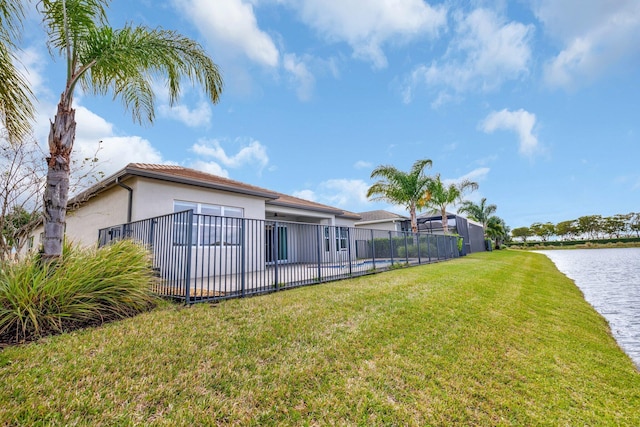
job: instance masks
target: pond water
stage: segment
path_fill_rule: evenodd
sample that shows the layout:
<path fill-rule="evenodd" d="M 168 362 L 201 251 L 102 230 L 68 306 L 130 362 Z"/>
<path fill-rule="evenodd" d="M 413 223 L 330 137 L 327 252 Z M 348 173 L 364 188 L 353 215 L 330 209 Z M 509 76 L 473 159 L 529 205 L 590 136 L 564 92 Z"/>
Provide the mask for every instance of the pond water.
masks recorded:
<path fill-rule="evenodd" d="M 587 301 L 608 321 L 613 334 L 619 344 L 640 370 L 640 248 L 609 248 L 605 249 L 589 249 L 536 251 L 546 255 L 552 260 L 560 271 L 573 280 L 583 293 Z"/>

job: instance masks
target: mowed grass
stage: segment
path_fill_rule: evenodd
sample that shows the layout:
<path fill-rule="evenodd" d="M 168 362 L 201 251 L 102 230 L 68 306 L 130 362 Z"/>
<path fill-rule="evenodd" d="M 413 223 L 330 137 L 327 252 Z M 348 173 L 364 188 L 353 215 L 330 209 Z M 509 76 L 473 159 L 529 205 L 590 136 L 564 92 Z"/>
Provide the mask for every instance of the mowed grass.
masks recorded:
<path fill-rule="evenodd" d="M 192 307 L 163 304 L 152 312 L 92 329 L 51 337 L 25 346 L 8 348 L 0 352 L 0 425 L 390 425 L 495 425 L 640 426 L 640 374 L 612 338 L 607 324 L 583 298 L 581 293 L 544 255 L 513 251 L 477 254 L 449 262 L 406 269 L 246 299 Z"/>

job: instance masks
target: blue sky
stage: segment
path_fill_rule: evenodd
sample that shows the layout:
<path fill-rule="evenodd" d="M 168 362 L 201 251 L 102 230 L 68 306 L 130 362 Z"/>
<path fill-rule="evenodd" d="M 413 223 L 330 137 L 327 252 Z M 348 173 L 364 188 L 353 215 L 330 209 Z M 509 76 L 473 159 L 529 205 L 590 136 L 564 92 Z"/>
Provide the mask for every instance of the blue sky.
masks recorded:
<path fill-rule="evenodd" d="M 190 167 L 356 212 L 378 209 L 402 212 L 401 208 L 365 199 L 372 169 L 384 163 L 408 171 L 416 159 L 433 159 L 432 174 L 439 173 L 445 180 L 473 179 L 481 188 L 467 197 L 477 202 L 482 196 L 499 207 L 497 213 L 513 228 L 539 221 L 557 222 L 592 214 L 610 215 L 640 210 L 640 2 L 636 0 L 529 0 L 497 1 L 345 0 L 113 0 L 110 10 L 110 23 L 117 28 L 127 22 L 174 29 L 199 41 L 222 70 L 225 85 L 220 104 L 210 105 L 196 88 L 187 85 L 178 105 L 169 107 L 162 80 L 155 83 L 158 98 L 155 124 L 144 127 L 134 124 L 118 99 L 77 94 L 77 156 L 91 155 L 103 140 L 99 156 L 105 173 L 112 173 L 130 162 L 172 163 Z M 51 61 L 38 17 L 34 14 L 25 25 L 22 60 L 40 104 L 36 136 L 43 144 L 64 80 L 63 60 Z"/>

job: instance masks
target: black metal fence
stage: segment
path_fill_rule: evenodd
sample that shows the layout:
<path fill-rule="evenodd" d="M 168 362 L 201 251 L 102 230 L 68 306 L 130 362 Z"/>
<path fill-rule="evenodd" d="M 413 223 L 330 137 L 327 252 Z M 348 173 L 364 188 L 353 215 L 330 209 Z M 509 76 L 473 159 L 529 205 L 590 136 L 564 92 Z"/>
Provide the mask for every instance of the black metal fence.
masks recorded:
<path fill-rule="evenodd" d="M 153 290 L 163 296 L 183 300 L 188 303 L 241 297 L 379 272 L 398 267 L 423 264 L 459 257 L 458 237 L 423 233 L 397 232 L 348 227 L 202 215 L 186 211 L 105 228 L 99 231 L 99 247 L 122 238 L 130 238 L 147 246 L 153 255 L 153 267 L 157 278 Z"/>

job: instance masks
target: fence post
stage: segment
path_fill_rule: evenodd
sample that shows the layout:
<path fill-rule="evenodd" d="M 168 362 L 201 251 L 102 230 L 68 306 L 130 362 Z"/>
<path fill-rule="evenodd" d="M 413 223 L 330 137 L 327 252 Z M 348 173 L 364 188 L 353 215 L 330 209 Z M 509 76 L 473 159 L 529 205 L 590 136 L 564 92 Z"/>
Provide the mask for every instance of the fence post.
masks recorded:
<path fill-rule="evenodd" d="M 245 298 L 246 277 L 245 279 L 246 273 L 246 255 L 245 250 L 246 252 L 245 241 L 245 232 L 246 222 L 245 218 L 241 218 L 240 242 L 241 258 L 241 296 Z"/>
<path fill-rule="evenodd" d="M 371 231 L 371 237 L 372 255 L 372 266 L 375 271 L 375 267 L 376 269 L 375 262 L 376 258 L 375 257 L 375 245 L 374 232 L 372 228 Z"/>
<path fill-rule="evenodd" d="M 272 252 L 275 258 L 274 263 L 274 271 L 275 287 L 276 291 L 279 291 L 279 276 L 278 272 L 279 250 L 279 227 L 278 222 L 274 222 L 274 237 L 272 240 Z"/>
<path fill-rule="evenodd" d="M 352 264 L 351 251 L 352 253 L 351 246 L 351 237 L 350 228 L 348 227 L 344 227 L 343 230 L 346 230 L 347 234 L 347 250 L 349 266 L 349 276 L 352 276 Z"/>
<path fill-rule="evenodd" d="M 186 249 L 187 253 L 186 255 L 185 278 L 185 300 L 187 304 L 190 304 L 190 293 L 191 271 L 191 261 L 193 238 L 193 210 L 187 210 L 187 242 Z"/>
<path fill-rule="evenodd" d="M 393 246 L 392 233 L 393 232 L 389 231 L 389 243 L 390 243 L 389 247 L 390 253 L 390 258 L 391 264 L 393 267 L 394 262 L 393 251 Z"/>
<path fill-rule="evenodd" d="M 148 241 L 148 243 L 150 248 L 154 248 L 154 240 L 155 226 L 157 222 L 157 218 L 153 218 L 150 222 Z"/>
<path fill-rule="evenodd" d="M 457 238 L 454 238 L 453 235 L 450 239 L 451 255 L 451 257 L 452 259 L 456 257 L 457 247 Z"/>
<path fill-rule="evenodd" d="M 405 231 L 404 235 L 405 251 L 405 256 L 406 264 L 410 263 L 409 262 L 409 254 L 408 247 L 407 234 Z"/>
<path fill-rule="evenodd" d="M 317 227 L 316 225 L 317 235 L 317 261 L 318 279 L 318 283 L 321 283 L 322 280 L 321 261 L 322 250 L 321 249 L 322 245 L 321 232 L 322 225 L 318 225 Z"/>
<path fill-rule="evenodd" d="M 418 232 L 414 234 L 414 236 L 416 239 L 417 243 L 417 247 L 418 263 L 420 265 L 422 264 L 421 259 L 421 252 L 420 245 L 421 247 L 420 237 L 420 233 Z"/>

